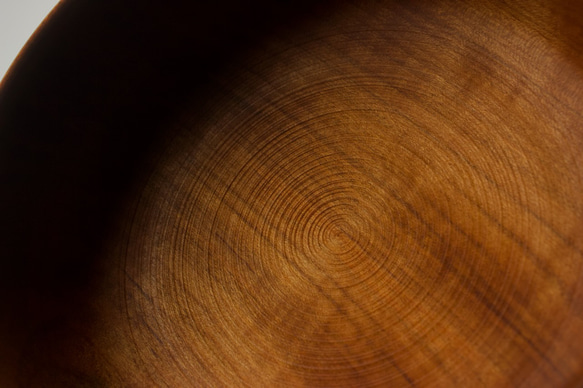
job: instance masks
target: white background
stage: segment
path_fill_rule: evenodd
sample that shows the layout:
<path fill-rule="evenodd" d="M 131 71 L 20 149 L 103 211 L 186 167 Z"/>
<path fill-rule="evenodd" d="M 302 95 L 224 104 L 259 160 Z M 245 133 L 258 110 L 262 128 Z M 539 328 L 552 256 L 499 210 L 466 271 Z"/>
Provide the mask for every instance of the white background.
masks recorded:
<path fill-rule="evenodd" d="M 29 38 L 44 19 L 60 0 L 0 0 L 0 80 L 3 78 L 6 72 L 18 54 Z"/>

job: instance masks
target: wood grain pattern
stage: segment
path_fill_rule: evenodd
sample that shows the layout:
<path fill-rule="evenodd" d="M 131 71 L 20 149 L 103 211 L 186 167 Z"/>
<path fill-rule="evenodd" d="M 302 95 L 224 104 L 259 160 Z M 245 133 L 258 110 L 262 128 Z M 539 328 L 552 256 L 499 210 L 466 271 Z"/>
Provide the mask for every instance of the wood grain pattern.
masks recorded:
<path fill-rule="evenodd" d="M 2 308 L 10 313 L 3 319 L 2 378 L 6 386 L 251 386 L 575 387 L 583 384 L 583 6 L 577 1 L 444 1 L 337 2 L 275 7 L 260 3 L 262 14 L 236 3 L 134 7 L 116 3 L 64 2 L 15 67 L 0 91 L 1 161 L 4 259 Z M 48 64 L 47 75 L 31 76 L 38 63 Z M 42 52 L 42 40 L 55 50 Z"/>

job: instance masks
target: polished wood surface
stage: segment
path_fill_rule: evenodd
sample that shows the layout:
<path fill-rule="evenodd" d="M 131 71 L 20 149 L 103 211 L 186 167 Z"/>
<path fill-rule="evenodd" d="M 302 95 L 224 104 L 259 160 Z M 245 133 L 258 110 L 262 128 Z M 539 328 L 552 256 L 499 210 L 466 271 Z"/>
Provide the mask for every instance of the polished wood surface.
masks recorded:
<path fill-rule="evenodd" d="M 583 385 L 583 6 L 579 1 L 383 1 L 271 4 L 162 5 L 80 1 L 63 1 L 29 45 L 0 88 L 0 230 L 1 256 L 0 379 L 1 386 L 250 386 L 575 387 Z"/>

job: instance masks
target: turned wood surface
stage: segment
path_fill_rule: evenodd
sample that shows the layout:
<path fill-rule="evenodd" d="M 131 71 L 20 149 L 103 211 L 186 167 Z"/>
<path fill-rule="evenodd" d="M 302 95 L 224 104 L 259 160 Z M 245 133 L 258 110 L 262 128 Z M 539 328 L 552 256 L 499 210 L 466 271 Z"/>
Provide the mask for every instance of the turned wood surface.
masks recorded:
<path fill-rule="evenodd" d="M 424 1 L 300 2 L 289 4 L 218 2 L 214 5 L 73 1 L 63 1 L 27 46 L 0 88 L 0 284 L 0 386 L 189 386 L 578 387 L 583 385 L 583 9 L 579 1 Z"/>

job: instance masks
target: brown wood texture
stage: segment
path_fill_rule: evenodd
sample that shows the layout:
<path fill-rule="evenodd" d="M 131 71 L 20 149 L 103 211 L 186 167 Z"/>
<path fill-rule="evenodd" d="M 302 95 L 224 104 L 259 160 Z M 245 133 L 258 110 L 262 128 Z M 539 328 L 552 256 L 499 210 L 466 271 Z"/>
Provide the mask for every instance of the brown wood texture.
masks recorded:
<path fill-rule="evenodd" d="M 274 4 L 218 2 L 214 5 L 63 1 L 23 53 L 0 89 L 1 264 L 0 383 L 4 386 L 218 386 L 575 387 L 583 385 L 583 3 L 576 1 L 425 1 L 418 0 Z"/>

